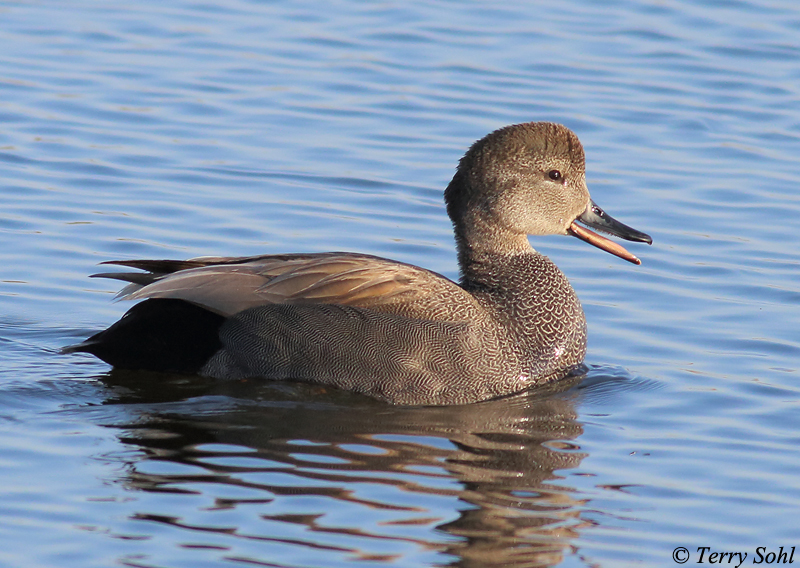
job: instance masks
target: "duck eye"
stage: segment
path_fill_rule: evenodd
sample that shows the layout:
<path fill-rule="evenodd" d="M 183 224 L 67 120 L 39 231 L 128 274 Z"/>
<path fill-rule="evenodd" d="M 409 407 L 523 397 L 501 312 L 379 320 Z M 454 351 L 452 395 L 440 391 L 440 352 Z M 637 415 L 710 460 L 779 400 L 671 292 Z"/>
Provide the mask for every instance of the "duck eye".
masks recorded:
<path fill-rule="evenodd" d="M 548 173 L 548 177 L 552 180 L 557 181 L 561 179 L 562 177 L 561 171 L 553 169 L 555 170 L 550 170 Z"/>

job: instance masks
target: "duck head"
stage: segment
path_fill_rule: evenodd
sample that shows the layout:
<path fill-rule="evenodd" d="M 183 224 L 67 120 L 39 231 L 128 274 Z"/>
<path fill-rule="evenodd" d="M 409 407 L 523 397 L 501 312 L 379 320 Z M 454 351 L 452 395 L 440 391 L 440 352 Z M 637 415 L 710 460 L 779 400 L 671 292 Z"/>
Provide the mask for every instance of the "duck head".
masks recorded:
<path fill-rule="evenodd" d="M 445 192 L 448 213 L 454 225 L 460 257 L 489 252 L 511 254 L 531 250 L 526 236 L 556 234 L 571 235 L 636 264 L 642 263 L 622 246 L 592 231 L 590 227 L 629 241 L 652 243 L 651 237 L 613 219 L 592 201 L 586 184 L 584 150 L 577 136 L 561 124 L 537 122 L 509 126 L 491 133 L 474 144 L 461 160 L 457 172 Z"/>

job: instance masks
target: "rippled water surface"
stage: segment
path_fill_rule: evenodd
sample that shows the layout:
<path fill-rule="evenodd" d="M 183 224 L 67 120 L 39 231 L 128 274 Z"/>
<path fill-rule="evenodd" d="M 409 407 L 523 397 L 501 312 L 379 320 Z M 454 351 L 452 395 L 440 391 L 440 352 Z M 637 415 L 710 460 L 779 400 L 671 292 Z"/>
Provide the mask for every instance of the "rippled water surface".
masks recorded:
<path fill-rule="evenodd" d="M 800 213 L 800 7 L 792 1 L 501 2 L 80 2 L 0 2 L 0 565 L 12 567 L 387 566 L 670 566 L 680 545 L 697 565 L 699 549 L 748 552 L 750 566 L 758 548 L 800 547 L 800 363 L 800 259 L 796 226 Z M 499 126 L 531 120 L 561 121 L 582 137 L 593 198 L 611 214 L 654 237 L 653 247 L 630 245 L 644 265 L 632 266 L 573 239 L 553 237 L 531 240 L 566 272 L 584 304 L 590 333 L 587 376 L 502 400 L 454 408 L 397 408 L 332 389 L 254 381 L 221 384 L 197 378 L 113 372 L 92 357 L 58 355 L 57 350 L 109 325 L 127 308 L 113 302 L 115 282 L 88 279 L 102 260 L 347 249 L 387 256 L 457 277 L 452 235 L 440 196 L 464 150 L 476 139 Z"/>

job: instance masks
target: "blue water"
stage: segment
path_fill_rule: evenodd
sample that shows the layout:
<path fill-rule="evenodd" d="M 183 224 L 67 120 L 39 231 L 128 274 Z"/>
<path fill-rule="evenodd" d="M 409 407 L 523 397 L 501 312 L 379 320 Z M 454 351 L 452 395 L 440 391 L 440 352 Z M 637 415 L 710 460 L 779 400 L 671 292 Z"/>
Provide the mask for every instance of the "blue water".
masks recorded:
<path fill-rule="evenodd" d="M 672 550 L 683 545 L 698 566 L 698 547 L 747 553 L 799 546 L 800 474 L 800 259 L 796 226 L 800 210 L 800 7 L 794 1 L 642 1 L 529 3 L 431 2 L 59 2 L 0 2 L 0 567 L 395 566 L 674 566 Z M 114 322 L 128 306 L 113 303 L 114 282 L 88 279 L 102 260 L 336 250 L 359 251 L 411 262 L 456 278 L 454 245 L 440 196 L 462 154 L 474 140 L 503 125 L 532 120 L 563 122 L 579 135 L 587 152 L 587 177 L 594 200 L 619 220 L 653 235 L 654 246 L 630 245 L 644 265 L 632 266 L 573 239 L 554 237 L 531 240 L 569 276 L 585 307 L 590 333 L 587 377 L 506 399 L 457 408 L 397 408 L 338 391 L 294 384 L 218 383 L 197 378 L 118 373 L 88 356 L 56 354 L 58 350 Z"/>

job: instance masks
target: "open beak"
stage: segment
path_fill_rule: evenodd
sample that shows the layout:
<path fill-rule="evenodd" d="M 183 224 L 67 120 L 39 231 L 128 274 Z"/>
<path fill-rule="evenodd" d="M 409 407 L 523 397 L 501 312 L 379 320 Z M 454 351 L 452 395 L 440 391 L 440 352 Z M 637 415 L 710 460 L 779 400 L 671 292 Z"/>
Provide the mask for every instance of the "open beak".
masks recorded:
<path fill-rule="evenodd" d="M 588 243 L 635 264 L 640 265 L 641 261 L 622 246 L 592 231 L 577 224 L 579 222 L 587 226 L 629 241 L 642 242 L 652 245 L 652 238 L 648 235 L 621 223 L 607 214 L 590 199 L 589 207 L 568 227 L 568 233 L 581 239 Z"/>

